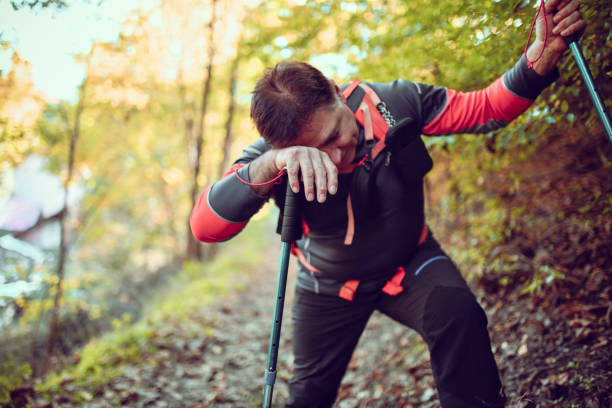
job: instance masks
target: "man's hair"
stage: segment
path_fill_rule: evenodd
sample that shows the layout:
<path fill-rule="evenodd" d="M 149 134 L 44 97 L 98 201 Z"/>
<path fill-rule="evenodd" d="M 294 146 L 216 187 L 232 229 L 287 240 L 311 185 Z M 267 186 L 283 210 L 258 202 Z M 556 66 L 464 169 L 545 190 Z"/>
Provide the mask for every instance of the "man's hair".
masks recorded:
<path fill-rule="evenodd" d="M 251 104 L 251 116 L 259 132 L 270 145 L 281 147 L 289 146 L 301 133 L 317 108 L 334 103 L 335 97 L 335 91 L 328 79 L 317 69 L 306 63 L 294 61 L 284 61 L 267 70 L 264 75 L 257 83 L 253 92 Z"/>

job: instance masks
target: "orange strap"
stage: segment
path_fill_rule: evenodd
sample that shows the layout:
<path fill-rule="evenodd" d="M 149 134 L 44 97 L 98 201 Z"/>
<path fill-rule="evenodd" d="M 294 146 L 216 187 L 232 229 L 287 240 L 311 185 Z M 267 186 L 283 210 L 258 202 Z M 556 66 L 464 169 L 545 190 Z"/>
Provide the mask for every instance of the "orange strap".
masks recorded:
<path fill-rule="evenodd" d="M 396 274 L 390 279 L 382 289 L 383 292 L 387 294 L 392 296 L 396 296 L 404 290 L 403 286 L 401 286 L 401 283 L 404 278 L 406 274 L 405 269 L 400 266 L 397 270 Z"/>
<path fill-rule="evenodd" d="M 396 272 L 392 278 L 386 283 L 382 290 L 385 293 L 392 296 L 396 296 L 404 290 L 403 286 L 401 284 L 406 275 L 405 269 L 401 266 L 396 268 Z M 340 289 L 339 293 L 339 297 L 343 298 L 349 301 L 353 301 L 355 292 L 360 282 L 359 280 L 347 280 Z M 428 234 L 428 229 L 425 223 L 421 232 L 418 242 L 419 247 L 424 242 Z"/>
<path fill-rule="evenodd" d="M 292 242 L 291 251 L 292 254 L 296 256 L 300 261 L 304 267 L 305 267 L 309 270 L 316 273 L 320 273 L 322 272 L 309 263 L 304 255 L 297 247 L 294 242 Z"/>
<path fill-rule="evenodd" d="M 352 206 L 351 195 L 350 197 L 350 193 L 347 198 L 347 218 L 348 216 L 347 224 L 347 228 L 344 243 L 344 245 L 351 245 L 353 240 L 355 229 L 354 214 Z"/>
<path fill-rule="evenodd" d="M 344 97 L 348 99 L 357 86 L 360 84 L 360 80 L 355 78 L 343 92 Z"/>
<path fill-rule="evenodd" d="M 355 118 L 364 129 L 366 140 L 371 140 L 373 135 L 377 140 L 377 144 L 372 148 L 371 157 L 373 160 L 385 147 L 385 136 L 390 127 L 378 110 L 377 106 L 382 102 L 377 94 L 368 86 L 355 80 L 344 90 L 344 95 L 348 98 L 357 85 L 365 91 L 365 95 L 358 109 L 354 114 Z"/>
<path fill-rule="evenodd" d="M 424 242 L 427 237 L 428 233 L 428 229 L 426 224 L 424 224 L 423 228 L 420 235 L 417 245 L 420 246 Z"/>
<path fill-rule="evenodd" d="M 340 288 L 338 296 L 342 298 L 349 301 L 353 301 L 355 293 L 360 282 L 359 280 L 349 280 L 344 283 L 344 285 Z"/>

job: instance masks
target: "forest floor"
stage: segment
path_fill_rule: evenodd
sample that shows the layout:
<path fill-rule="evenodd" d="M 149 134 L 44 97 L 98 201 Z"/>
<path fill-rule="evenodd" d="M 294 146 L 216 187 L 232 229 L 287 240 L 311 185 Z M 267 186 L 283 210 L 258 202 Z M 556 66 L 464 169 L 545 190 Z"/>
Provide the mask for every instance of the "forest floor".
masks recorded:
<path fill-rule="evenodd" d="M 494 351 L 509 401 L 508 407 L 524 408 L 545 407 L 610 407 L 612 403 L 612 325 L 611 244 L 612 230 L 612 177 L 610 173 L 610 154 L 602 154 L 597 145 L 585 143 L 583 136 L 571 136 L 547 145 L 539 154 L 541 160 L 522 166 L 521 171 L 538 177 L 527 177 L 522 181 L 520 194 L 507 195 L 502 182 L 492 179 L 488 189 L 494 194 L 505 194 L 510 206 L 530 208 L 532 214 L 520 218 L 521 225 L 513 227 L 511 236 L 489 256 L 511 259 L 514 266 L 506 275 L 486 270 L 469 284 L 487 313 Z M 73 389 L 69 379 L 62 386 L 65 392 L 48 400 L 33 395 L 33 405 L 43 407 L 72 407 L 71 396 L 80 392 L 80 406 L 95 407 L 125 406 L 140 407 L 258 407 L 261 402 L 278 263 L 278 249 L 271 248 L 259 270 L 245 278 L 245 290 L 227 293 L 219 300 L 184 319 L 166 322 L 156 333 L 139 363 L 126 365 L 121 375 L 94 390 Z M 336 408 L 439 407 L 425 343 L 414 333 L 376 312 L 370 321 L 359 343 L 339 391 Z M 288 393 L 287 383 L 291 373 L 291 309 L 294 272 L 290 270 L 275 391 L 275 406 L 281 406 Z M 526 291 L 530 282 L 538 284 Z"/>
<path fill-rule="evenodd" d="M 122 375 L 94 391 L 80 396 L 86 401 L 77 405 L 89 407 L 260 407 L 272 315 L 278 256 L 277 251 L 271 251 L 260 271 L 248 278 L 245 290 L 228 294 L 187 321 L 169 322 L 163 331 L 158 332 L 153 342 L 154 350 L 145 354 L 140 363 L 126 366 Z M 610 358 L 610 340 L 612 332 L 609 325 L 604 329 L 590 328 L 587 322 L 560 321 L 535 309 L 532 297 L 515 298 L 511 295 L 491 303 L 485 302 L 494 344 L 494 350 L 509 398 L 509 407 L 609 407 L 612 392 Z M 370 321 L 356 350 L 340 389 L 336 407 L 345 408 L 439 407 L 426 347 L 418 335 L 376 312 Z M 291 372 L 291 310 L 292 290 L 288 288 L 278 364 L 278 376 L 274 392 L 275 406 L 280 406 L 288 393 L 287 382 Z M 48 401 L 39 398 L 34 405 L 44 407 L 76 407 L 65 394 Z M 595 313 L 599 310 L 591 304 L 573 305 Z M 480 297 L 487 295 L 479 284 L 473 288 Z M 64 386 L 65 391 L 72 392 L 68 381 Z"/>

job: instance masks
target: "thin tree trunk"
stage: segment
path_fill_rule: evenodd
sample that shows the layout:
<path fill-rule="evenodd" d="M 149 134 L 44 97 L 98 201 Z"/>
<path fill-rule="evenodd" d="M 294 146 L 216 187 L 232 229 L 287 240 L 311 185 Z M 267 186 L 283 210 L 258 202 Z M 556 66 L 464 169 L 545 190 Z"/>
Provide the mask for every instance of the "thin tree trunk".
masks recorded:
<path fill-rule="evenodd" d="M 236 56 L 232 63 L 230 75 L 229 90 L 229 97 L 230 97 L 228 109 L 228 114 L 225 129 L 225 136 L 222 147 L 223 153 L 222 158 L 218 170 L 218 176 L 221 177 L 227 170 L 229 164 L 233 139 L 232 124 L 236 105 L 235 94 L 240 56 Z"/>
<path fill-rule="evenodd" d="M 204 122 L 207 110 L 207 104 L 212 82 L 212 73 L 214 56 L 216 51 L 214 41 L 214 28 L 216 20 L 216 0 L 212 0 L 212 9 L 211 18 L 208 28 L 209 39 L 208 60 L 206 71 L 206 76 L 203 84 L 201 108 L 196 131 L 195 153 L 193 163 L 193 176 L 191 192 L 191 198 L 192 208 L 195 206 L 199 191 L 198 179 L 201 167 L 201 159 L 204 141 Z M 188 242 L 187 249 L 187 259 L 193 259 L 202 260 L 202 248 L 199 242 L 193 236 L 188 221 L 187 223 L 187 238 Z"/>
<path fill-rule="evenodd" d="M 48 370 L 56 341 L 59 322 L 59 318 L 63 288 L 66 261 L 68 249 L 67 240 L 67 224 L 69 208 L 68 207 L 68 199 L 69 187 L 73 176 L 76 147 L 80 134 L 80 122 L 84 107 L 84 101 L 87 82 L 87 74 L 80 88 L 80 95 L 75 114 L 75 119 L 74 124 L 71 128 L 67 111 L 65 119 L 70 139 L 68 157 L 68 168 L 66 178 L 64 182 L 64 193 L 63 206 L 59 220 L 60 222 L 60 237 L 59 254 L 56 274 L 57 276 L 57 284 L 54 296 L 54 301 L 49 329 L 49 335 L 47 345 L 45 362 L 43 372 Z"/>

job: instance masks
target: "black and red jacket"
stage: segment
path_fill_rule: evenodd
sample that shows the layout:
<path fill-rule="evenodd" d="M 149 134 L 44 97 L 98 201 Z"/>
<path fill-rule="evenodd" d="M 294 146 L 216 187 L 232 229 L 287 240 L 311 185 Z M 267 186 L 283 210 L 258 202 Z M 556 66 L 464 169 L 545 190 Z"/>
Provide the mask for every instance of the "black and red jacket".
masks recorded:
<path fill-rule="evenodd" d="M 304 201 L 304 235 L 296 244 L 302 267 L 307 268 L 323 277 L 341 281 L 352 280 L 374 280 L 388 277 L 395 267 L 406 263 L 422 238 L 425 223 L 423 177 L 431 168 L 432 162 L 419 135 L 399 153 L 388 154 L 394 165 L 387 163 L 379 165 L 368 188 L 368 194 L 375 198 L 375 210 L 362 210 L 370 207 L 354 201 L 355 215 L 346 203 L 350 193 L 352 201 L 365 199 L 350 192 L 354 188 L 353 173 L 339 175 L 338 191 L 323 203 Z M 557 71 L 543 77 L 528 68 L 524 57 L 501 77 L 483 90 L 462 93 L 451 89 L 412 82 L 400 79 L 389 83 L 366 83 L 382 100 L 396 123 L 412 122 L 410 128 L 428 136 L 461 133 L 484 133 L 503 127 L 527 109 L 542 90 L 558 77 Z M 201 241 L 212 242 L 227 240 L 242 230 L 249 220 L 273 194 L 262 198 L 233 173 L 248 181 L 248 164 L 269 149 L 262 137 L 247 147 L 226 175 L 203 192 L 191 214 L 190 222 L 193 234 Z M 371 148 L 366 144 L 361 126 L 356 156 L 356 162 Z M 347 228 L 354 230 L 351 239 L 347 241 Z M 354 216 L 354 224 L 349 228 L 349 218 Z M 396 139 L 404 137 L 400 132 Z"/>

